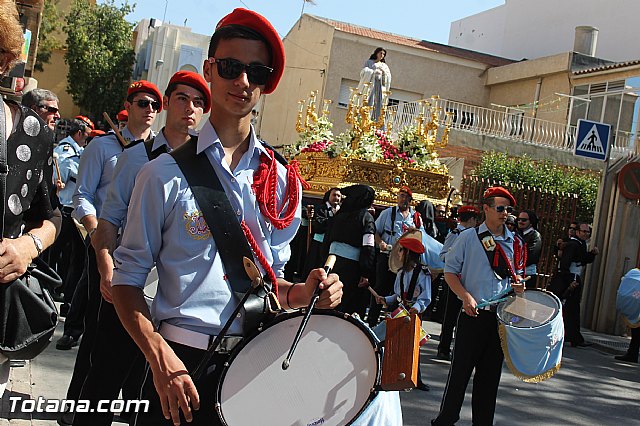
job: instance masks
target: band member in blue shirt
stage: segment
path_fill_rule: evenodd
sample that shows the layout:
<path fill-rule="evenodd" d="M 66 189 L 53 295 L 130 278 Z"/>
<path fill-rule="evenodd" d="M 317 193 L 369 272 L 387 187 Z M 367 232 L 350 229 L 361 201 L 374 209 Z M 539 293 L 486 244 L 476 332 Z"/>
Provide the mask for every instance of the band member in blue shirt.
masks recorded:
<path fill-rule="evenodd" d="M 515 198 L 503 187 L 492 187 L 485 192 L 482 203 L 486 220 L 477 229 L 461 232 L 446 256 L 445 281 L 462 302 L 463 311 L 459 314 L 454 352 L 449 375 L 438 417 L 431 421 L 433 425 L 454 425 L 459 419 L 466 389 L 471 374 L 475 370 L 472 395 L 472 420 L 474 425 L 492 425 L 494 416 L 497 394 L 504 357 L 501 347 L 495 305 L 477 308 L 478 303 L 493 299 L 510 286 L 518 293 L 524 292 L 524 283 L 520 281 L 521 271 L 514 270 L 514 236 L 505 226 L 506 218 L 515 205 Z"/>
<path fill-rule="evenodd" d="M 113 298 L 119 318 L 148 361 L 148 374 L 142 389 L 141 399 L 150 399 L 149 412 L 137 414 L 136 425 L 179 424 L 186 421 L 201 425 L 221 425 L 214 406 L 215 392 L 227 354 L 215 353 L 203 377 L 195 382 L 189 374 L 201 360 L 209 343 L 230 317 L 237 303 L 211 231 L 198 204 L 173 155 L 163 155 L 142 167 L 133 190 L 122 243 L 114 253 Z M 205 154 L 220 183 L 252 249 L 255 263 L 274 285 L 281 305 L 288 309 L 306 306 L 318 285 L 322 290 L 317 307 L 332 308 L 340 303 L 342 286 L 337 275 L 314 269 L 304 283 L 293 284 L 283 279 L 284 266 L 290 255 L 289 245 L 300 223 L 301 185 L 294 165 L 285 166 L 276 160 L 275 153 L 257 138 L 251 123 L 251 112 L 262 95 L 274 91 L 284 71 L 284 47 L 278 33 L 263 16 L 245 9 L 236 9 L 219 22 L 212 37 L 207 58 L 203 65 L 204 77 L 210 84 L 212 98 L 210 119 L 201 130 L 195 148 L 191 141 L 183 146 Z M 150 312 L 145 302 L 142 290 L 147 276 L 155 262 L 158 272 L 158 290 Z M 235 319 L 227 334 L 240 336 L 254 330 L 244 330 L 242 316 Z M 264 188 L 265 181 L 274 183 L 273 191 Z M 283 215 L 275 214 L 283 206 Z"/>

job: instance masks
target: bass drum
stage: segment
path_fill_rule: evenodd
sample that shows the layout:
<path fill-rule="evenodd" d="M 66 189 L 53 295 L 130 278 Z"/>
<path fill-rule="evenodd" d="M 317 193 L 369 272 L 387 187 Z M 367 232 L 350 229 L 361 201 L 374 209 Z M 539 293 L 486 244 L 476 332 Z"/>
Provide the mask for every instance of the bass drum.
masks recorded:
<path fill-rule="evenodd" d="M 268 326 L 252 337 L 244 340 L 231 356 L 223 371 L 217 393 L 217 407 L 220 418 L 228 426 L 239 426 L 258 424 L 265 426 L 304 425 L 344 425 L 352 423 L 370 403 L 375 394 L 374 390 L 380 381 L 381 359 L 376 338 L 369 328 L 356 317 L 333 311 L 314 311 L 300 340 L 287 370 L 282 370 L 282 363 L 286 357 L 302 319 L 303 312 L 286 313 L 279 316 Z"/>

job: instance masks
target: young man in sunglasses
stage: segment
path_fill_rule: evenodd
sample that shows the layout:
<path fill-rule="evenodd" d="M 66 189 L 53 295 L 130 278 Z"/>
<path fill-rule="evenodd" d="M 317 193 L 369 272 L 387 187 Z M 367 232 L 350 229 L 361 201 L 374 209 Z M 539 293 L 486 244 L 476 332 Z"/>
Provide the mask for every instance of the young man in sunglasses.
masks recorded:
<path fill-rule="evenodd" d="M 446 256 L 445 281 L 462 302 L 462 311 L 459 315 L 452 362 L 438 417 L 431 421 L 433 425 L 453 425 L 459 420 L 466 389 L 471 373 L 475 370 L 472 394 L 472 424 L 492 425 L 494 416 L 497 394 L 504 356 L 501 347 L 495 305 L 478 308 L 480 302 L 494 299 L 511 286 L 517 294 L 524 292 L 524 285 L 520 280 L 521 271 L 515 270 L 514 236 L 504 225 L 515 204 L 515 198 L 503 187 L 492 187 L 485 192 L 482 201 L 485 220 L 476 230 L 461 232 Z"/>
<path fill-rule="evenodd" d="M 143 167 L 137 177 L 130 204 L 126 227 L 121 244 L 114 252 L 113 300 L 122 323 L 140 348 L 150 365 L 140 398 L 150 400 L 149 412 L 137 414 L 136 424 L 153 426 L 169 424 L 221 425 L 214 404 L 216 389 L 227 354 L 215 353 L 203 376 L 195 382 L 189 375 L 200 361 L 209 343 L 227 321 L 237 303 L 218 249 L 219 241 L 215 241 L 182 171 L 172 155 L 163 155 Z M 202 174 L 212 172 L 219 180 L 248 241 L 253 247 L 254 261 L 272 284 L 277 282 L 278 301 L 287 309 L 306 306 L 318 284 L 323 289 L 317 306 L 323 308 L 336 307 L 340 302 L 342 285 L 335 274 L 328 275 L 321 269 L 313 269 L 305 283 L 292 284 L 283 279 L 284 266 L 290 255 L 289 245 L 300 223 L 301 185 L 295 169 L 278 162 L 274 152 L 257 139 L 250 123 L 252 111 L 261 95 L 274 91 L 284 70 L 284 48 L 278 33 L 263 16 L 245 9 L 236 9 L 220 21 L 212 37 L 207 60 L 203 63 L 204 75 L 211 87 L 211 112 L 209 121 L 201 129 L 197 142 L 188 142 L 176 151 L 192 150 L 203 154 L 214 170 L 203 170 Z M 155 262 L 158 272 L 158 290 L 149 313 L 142 291 L 146 277 Z M 228 335 L 239 336 L 252 331 L 244 328 L 244 313 L 234 320 Z M 269 206 L 288 206 L 282 216 L 274 217 Z M 269 191 L 263 185 L 271 180 L 276 187 Z M 256 413 L 256 423 L 260 423 L 260 413 Z M 152 319 L 161 325 L 155 328 Z M 266 201 L 257 195 L 268 196 Z"/>
<path fill-rule="evenodd" d="M 592 346 L 591 342 L 586 342 L 580 331 L 580 304 L 583 286 L 582 277 L 584 266 L 593 262 L 599 251 L 597 246 L 588 251 L 587 242 L 591 236 L 591 227 L 586 223 L 578 222 L 574 237 L 563 245 L 562 254 L 559 261 L 557 273 L 549 287 L 563 302 L 563 318 L 565 330 L 565 341 L 569 342 L 573 347 L 579 347 Z"/>
<path fill-rule="evenodd" d="M 95 342 L 91 354 L 91 366 L 79 399 L 90 401 L 94 408 L 100 400 L 112 400 L 117 398 L 122 387 L 123 399 L 137 399 L 144 372 L 144 358 L 121 324 L 112 303 L 111 284 L 114 264 L 111 255 L 117 244 L 118 231 L 124 229 L 127 211 L 136 176 L 144 164 L 166 152 L 170 152 L 196 135 L 194 131 L 203 116 L 210 108 L 210 92 L 206 81 L 198 74 L 187 71 L 179 71 L 171 77 L 163 98 L 163 108 L 166 112 L 166 125 L 156 137 L 143 143 L 129 145 L 118 159 L 112 181 L 108 188 L 107 197 L 101 210 L 97 229 L 91 240 L 96 256 L 98 269 L 100 273 L 100 289 L 103 298 L 100 309 Z M 73 422 L 78 425 L 110 425 L 113 419 L 113 413 L 101 413 L 97 411 L 86 413 L 77 413 Z"/>
<path fill-rule="evenodd" d="M 126 146 L 111 132 L 86 146 L 80 161 L 75 191 L 73 195 L 74 217 L 87 229 L 89 241 L 95 231 L 100 213 L 107 195 L 107 188 L 113 179 L 115 166 Z M 95 337 L 98 313 L 102 298 L 99 291 L 100 281 L 94 250 L 89 245 L 88 254 L 87 280 L 78 285 L 87 285 L 88 299 L 85 311 L 85 326 L 84 335 L 79 348 L 73 375 L 67 394 L 67 399 L 77 399 L 88 371 L 90 363 L 90 353 Z M 125 106 L 129 113 L 129 122 L 121 134 L 127 144 L 149 139 L 155 136 L 151 130 L 151 126 L 157 114 L 162 108 L 161 100 L 162 96 L 157 87 L 151 83 L 141 80 L 131 84 L 128 90 Z"/>
<path fill-rule="evenodd" d="M 38 114 L 52 131 L 55 132 L 57 122 L 60 118 L 58 104 L 59 100 L 56 94 L 49 90 L 36 88 L 24 94 L 21 101 L 22 104 L 30 108 Z"/>

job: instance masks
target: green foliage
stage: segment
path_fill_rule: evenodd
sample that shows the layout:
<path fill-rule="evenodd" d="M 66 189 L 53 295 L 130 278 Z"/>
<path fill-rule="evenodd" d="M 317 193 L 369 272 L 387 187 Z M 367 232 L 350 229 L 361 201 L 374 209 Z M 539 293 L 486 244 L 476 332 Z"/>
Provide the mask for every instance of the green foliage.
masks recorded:
<path fill-rule="evenodd" d="M 599 183 L 599 175 L 592 172 L 587 172 L 571 167 L 564 167 L 550 160 L 535 162 L 527 156 L 516 158 L 509 158 L 506 153 L 498 152 L 491 152 L 483 155 L 481 162 L 472 173 L 476 176 L 511 183 L 521 184 L 553 191 L 577 194 L 579 198 L 577 218 L 591 223 L 593 218 Z"/>
<path fill-rule="evenodd" d="M 58 8 L 59 0 L 45 0 L 42 15 L 42 19 L 38 36 L 38 47 L 34 69 L 41 72 L 44 72 L 44 64 L 48 64 L 51 57 L 52 51 L 62 48 L 62 44 L 57 36 L 56 32 L 62 27 L 62 20 Z"/>
<path fill-rule="evenodd" d="M 75 103 L 95 119 L 102 116 L 102 111 L 114 115 L 120 110 L 125 99 L 135 57 L 132 45 L 132 25 L 125 20 L 125 16 L 133 11 L 134 5 L 129 5 L 126 0 L 120 7 L 115 7 L 115 0 L 107 0 L 101 4 L 92 4 L 87 0 L 73 0 L 70 12 L 66 17 L 64 29 L 67 35 L 67 49 L 65 60 L 69 67 L 67 87 Z"/>

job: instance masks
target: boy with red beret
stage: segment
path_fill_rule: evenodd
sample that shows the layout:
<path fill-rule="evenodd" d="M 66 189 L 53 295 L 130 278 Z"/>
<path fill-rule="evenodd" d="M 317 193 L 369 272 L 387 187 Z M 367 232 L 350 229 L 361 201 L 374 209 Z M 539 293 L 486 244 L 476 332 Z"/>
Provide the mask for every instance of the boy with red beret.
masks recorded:
<path fill-rule="evenodd" d="M 445 279 L 450 288 L 461 301 L 463 310 L 459 315 L 452 363 L 439 414 L 431 423 L 435 425 L 453 425 L 458 421 L 466 390 L 471 374 L 475 370 L 472 395 L 472 424 L 493 425 L 497 393 L 504 357 L 500 342 L 495 305 L 489 305 L 480 309 L 476 307 L 481 302 L 493 300 L 510 286 L 519 294 L 525 290 L 520 277 L 521 272 L 514 268 L 514 235 L 505 227 L 505 221 L 515 205 L 515 198 L 503 187 L 492 187 L 485 191 L 482 202 L 486 220 L 477 229 L 461 232 L 446 256 Z"/>
<path fill-rule="evenodd" d="M 114 170 L 118 160 L 125 148 L 113 132 L 94 140 L 86 147 L 80 160 L 75 191 L 73 195 L 74 216 L 86 229 L 90 238 L 95 232 L 101 210 L 107 195 L 107 189 L 114 177 Z M 67 394 L 67 399 L 78 399 L 90 366 L 90 355 L 96 333 L 98 313 L 102 298 L 99 291 L 100 281 L 94 250 L 89 246 L 88 255 L 87 279 L 79 282 L 78 288 L 82 289 L 82 285 L 87 285 L 88 298 L 85 313 L 85 329 L 76 360 L 74 371 Z M 125 141 L 147 140 L 155 136 L 151 130 L 151 126 L 161 108 L 162 95 L 155 85 L 147 81 L 141 80 L 132 83 L 128 89 L 125 107 L 129 115 L 128 125 L 121 132 Z"/>
<path fill-rule="evenodd" d="M 318 268 L 312 271 L 305 283 L 294 284 L 284 280 L 284 266 L 290 255 L 289 243 L 295 235 L 300 222 L 301 183 L 295 167 L 281 163 L 273 150 L 257 139 L 251 123 L 251 112 L 261 96 L 275 90 L 284 70 L 284 48 L 278 33 L 263 16 L 245 9 L 236 9 L 220 21 L 211 39 L 208 56 L 203 65 L 204 76 L 211 88 L 211 112 L 209 121 L 202 128 L 197 141 L 189 141 L 170 155 L 162 155 L 142 168 L 136 179 L 121 245 L 114 251 L 113 299 L 120 319 L 148 362 L 148 372 L 140 397 L 150 401 L 149 411 L 137 414 L 136 425 L 180 424 L 185 421 L 200 425 L 222 425 L 215 409 L 215 396 L 222 368 L 230 356 L 224 351 L 215 352 L 201 378 L 195 379 L 190 375 L 202 359 L 209 344 L 228 321 L 233 321 L 227 335 L 229 343 L 254 331 L 245 320 L 245 313 L 231 319 L 231 314 L 237 303 L 229 277 L 230 266 L 242 264 L 242 258 L 234 259 L 234 265 L 225 264 L 217 245 L 229 242 L 214 240 L 217 230 L 207 223 L 183 170 L 175 160 L 187 153 L 199 161 L 207 161 L 210 168 L 197 167 L 199 174 L 218 180 L 231 207 L 230 213 L 239 223 L 245 241 L 233 241 L 233 245 L 249 244 L 252 258 L 273 289 L 282 307 L 297 308 L 308 305 L 312 294 L 319 285 L 323 290 L 317 305 L 322 308 L 336 307 L 340 302 L 342 285 L 337 276 Z M 142 291 L 145 280 L 155 262 L 158 272 L 158 291 L 149 312 Z"/>
<path fill-rule="evenodd" d="M 81 392 L 80 398 L 94 404 L 101 400 L 116 399 L 121 387 L 125 399 L 136 399 L 144 373 L 144 358 L 121 324 L 112 303 L 111 284 L 114 264 L 111 255 L 115 249 L 118 233 L 124 229 L 127 210 L 136 177 L 142 166 L 163 153 L 171 151 L 195 136 L 194 130 L 202 117 L 210 108 L 210 91 L 206 82 L 197 72 L 179 71 L 172 76 L 165 92 L 162 106 L 166 112 L 166 125 L 156 137 L 143 143 L 139 141 L 129 144 L 118 160 L 105 202 L 101 211 L 97 229 L 91 240 L 92 245 L 96 253 L 97 266 L 100 274 L 100 289 L 103 299 L 99 313 L 97 337 L 91 356 L 92 365 Z M 108 425 L 112 422 L 113 414 L 95 411 L 90 413 L 76 413 L 74 424 Z"/>

